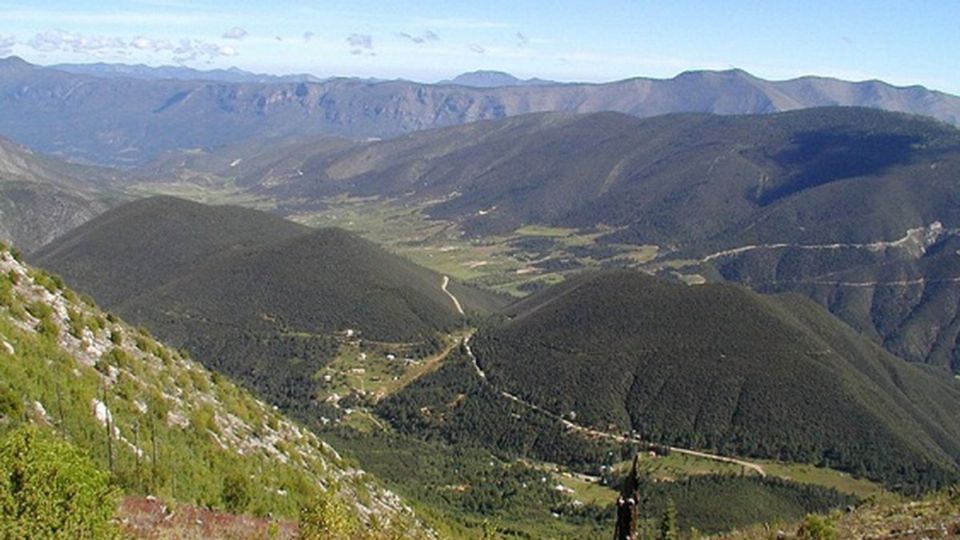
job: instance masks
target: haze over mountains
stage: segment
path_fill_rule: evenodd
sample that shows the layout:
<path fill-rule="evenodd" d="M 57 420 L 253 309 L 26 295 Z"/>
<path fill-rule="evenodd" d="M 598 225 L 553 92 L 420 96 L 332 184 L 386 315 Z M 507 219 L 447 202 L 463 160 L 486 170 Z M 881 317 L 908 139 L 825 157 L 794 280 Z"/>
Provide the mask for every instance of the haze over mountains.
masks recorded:
<path fill-rule="evenodd" d="M 668 80 L 638 78 L 603 84 L 524 85 L 489 88 L 424 84 L 401 81 L 370 82 L 351 79 L 337 79 L 316 83 L 238 83 L 98 77 L 33 66 L 14 56 L 0 62 L 0 132 L 35 149 L 90 162 L 128 166 L 142 164 L 170 149 L 218 146 L 247 139 L 288 135 L 323 134 L 359 138 L 396 136 L 408 132 L 543 111 L 581 112 L 617 111 L 640 117 L 677 112 L 708 112 L 720 114 L 768 113 L 828 105 L 865 106 L 927 115 L 952 123 L 960 122 L 960 98 L 918 87 L 898 88 L 876 81 L 857 83 L 812 77 L 780 82 L 765 81 L 738 70 L 718 72 L 687 72 Z"/>
<path fill-rule="evenodd" d="M 142 64 L 133 65 L 127 64 L 99 63 L 91 64 L 56 64 L 47 67 L 57 70 L 76 74 L 89 75 L 106 78 L 117 77 L 123 77 L 150 80 L 175 79 L 181 80 L 210 81 L 237 83 L 315 82 L 322 82 L 320 78 L 307 74 L 275 75 L 253 73 L 234 67 L 226 69 L 199 70 L 182 66 L 161 66 L 155 67 Z"/>

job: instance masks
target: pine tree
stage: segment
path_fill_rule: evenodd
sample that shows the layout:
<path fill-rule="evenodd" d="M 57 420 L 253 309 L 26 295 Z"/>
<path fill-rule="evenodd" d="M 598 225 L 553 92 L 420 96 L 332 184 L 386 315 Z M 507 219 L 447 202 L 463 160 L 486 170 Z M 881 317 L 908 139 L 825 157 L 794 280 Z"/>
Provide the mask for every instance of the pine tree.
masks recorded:
<path fill-rule="evenodd" d="M 671 498 L 668 502 L 663 514 L 660 526 L 660 533 L 659 540 L 678 540 L 677 523 L 677 513 L 674 503 Z"/>

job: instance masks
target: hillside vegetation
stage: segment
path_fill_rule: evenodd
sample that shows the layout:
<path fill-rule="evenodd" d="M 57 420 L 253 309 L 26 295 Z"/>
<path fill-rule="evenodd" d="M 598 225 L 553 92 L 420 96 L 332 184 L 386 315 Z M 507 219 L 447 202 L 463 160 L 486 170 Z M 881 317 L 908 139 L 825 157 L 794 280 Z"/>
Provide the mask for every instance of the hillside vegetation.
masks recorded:
<path fill-rule="evenodd" d="M 57 278 L 23 265 L 6 249 L 0 251 L 0 432 L 7 433 L 29 423 L 79 451 L 78 468 L 88 458 L 125 494 L 155 495 L 170 501 L 239 513 L 294 519 L 319 496 L 336 493 L 350 515 L 365 522 L 378 518 L 383 523 L 395 518 L 410 522 L 412 518 L 396 496 L 380 487 L 370 476 L 346 463 L 331 447 L 228 380 L 158 342 L 143 330 L 132 327 L 80 298 Z M 33 435 L 14 443 L 29 451 Z M 56 450 L 52 455 L 70 456 L 73 450 Z M 0 469 L 15 465 L 5 460 Z M 58 504 L 46 498 L 42 504 Z"/>
<path fill-rule="evenodd" d="M 960 533 L 960 495 L 955 488 L 929 495 L 919 500 L 891 503 L 874 502 L 862 505 L 853 510 L 842 514 L 838 512 L 822 515 L 810 515 L 798 524 L 788 525 L 782 523 L 751 528 L 717 536 L 725 540 L 753 540 L 768 539 L 774 534 L 783 539 L 834 538 L 868 538 L 880 540 L 905 539 L 913 540 L 947 538 L 956 538 Z"/>
<path fill-rule="evenodd" d="M 495 386 L 581 424 L 619 432 L 631 431 L 652 442 L 735 454 L 820 464 L 855 472 L 905 490 L 938 487 L 955 479 L 960 451 L 960 426 L 957 422 L 960 385 L 954 378 L 930 369 L 906 364 L 858 335 L 800 296 L 764 297 L 730 285 L 686 286 L 664 282 L 635 271 L 585 274 L 515 304 L 507 321 L 480 330 L 472 345 L 480 366 Z"/>
<path fill-rule="evenodd" d="M 608 474 L 614 464 L 638 451 L 647 452 L 647 445 L 622 443 L 574 431 L 555 417 L 505 397 L 480 378 L 466 355 L 449 358 L 437 372 L 422 377 L 408 387 L 383 401 L 376 409 L 402 436 L 425 441 L 415 448 L 431 448 L 440 442 L 454 449 L 481 448 L 504 460 L 557 463 L 586 475 L 576 486 L 576 494 L 599 488 L 610 494 L 585 504 L 561 504 L 562 498 L 552 504 L 558 519 L 592 525 L 596 535 L 576 537 L 608 538 L 615 513 L 611 503 L 622 478 Z M 855 502 L 855 498 L 818 485 L 804 485 L 778 479 L 763 479 L 737 472 L 730 474 L 691 474 L 665 479 L 650 474 L 643 477 L 645 518 L 655 523 L 669 500 L 674 500 L 684 529 L 693 527 L 705 532 L 724 531 L 760 522 L 798 519 L 807 513 L 824 511 Z M 452 507 L 453 496 L 417 488 L 422 481 L 405 467 L 393 466 L 386 454 L 403 449 L 393 441 L 385 453 L 373 437 L 366 436 L 356 442 L 338 442 L 372 464 L 373 470 L 394 488 L 415 499 Z M 466 505 L 458 511 L 471 517 L 480 509 L 512 517 L 509 506 L 503 507 L 514 495 L 521 501 L 526 491 L 507 484 L 500 495 L 490 494 L 480 486 L 468 484 L 462 497 L 473 504 L 484 503 L 479 507 Z M 419 467 L 436 467 L 428 456 L 418 458 Z M 523 521 L 505 521 L 504 530 L 519 529 Z M 525 382 L 532 386 L 543 386 L 543 382 Z M 428 478 L 445 474 L 438 471 Z M 663 458 L 650 458 L 652 464 Z M 535 512 L 536 506 L 524 512 Z"/>

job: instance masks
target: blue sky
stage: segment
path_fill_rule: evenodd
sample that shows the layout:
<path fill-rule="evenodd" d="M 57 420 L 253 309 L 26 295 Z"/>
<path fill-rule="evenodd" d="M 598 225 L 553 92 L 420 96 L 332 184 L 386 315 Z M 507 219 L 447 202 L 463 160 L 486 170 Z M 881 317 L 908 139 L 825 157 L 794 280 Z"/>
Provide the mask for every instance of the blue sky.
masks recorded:
<path fill-rule="evenodd" d="M 252 71 L 275 73 L 307 72 L 320 76 L 342 75 L 438 80 L 476 69 L 499 69 L 519 76 L 603 82 L 635 76 L 670 77 L 685 70 L 742 68 L 764 78 L 781 79 L 813 74 L 857 80 L 878 78 L 899 85 L 918 84 L 960 95 L 960 1 L 820 1 L 675 1 L 576 0 L 467 2 L 456 0 L 351 1 L 91 0 L 48 1 L 0 0 L 0 56 L 16 54 L 38 64 L 100 61 L 151 64 L 182 64 L 201 69 L 235 66 Z"/>

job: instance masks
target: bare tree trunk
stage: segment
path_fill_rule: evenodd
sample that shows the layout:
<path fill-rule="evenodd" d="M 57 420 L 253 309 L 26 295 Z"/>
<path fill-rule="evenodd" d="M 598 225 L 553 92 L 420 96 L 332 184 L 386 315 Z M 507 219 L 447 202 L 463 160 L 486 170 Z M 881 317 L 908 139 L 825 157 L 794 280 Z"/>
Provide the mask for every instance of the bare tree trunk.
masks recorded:
<path fill-rule="evenodd" d="M 112 414 L 109 409 L 107 403 L 107 389 L 105 381 L 102 386 L 102 401 L 104 409 L 106 432 L 106 437 L 108 457 L 108 464 L 110 473 L 114 474 L 114 466 L 113 445 L 112 441 L 113 437 L 112 430 Z"/>
<path fill-rule="evenodd" d="M 636 532 L 638 523 L 639 497 L 639 486 L 638 469 L 639 453 L 634 458 L 631 472 L 624 481 L 617 502 L 617 519 L 614 540 L 637 540 Z"/>

